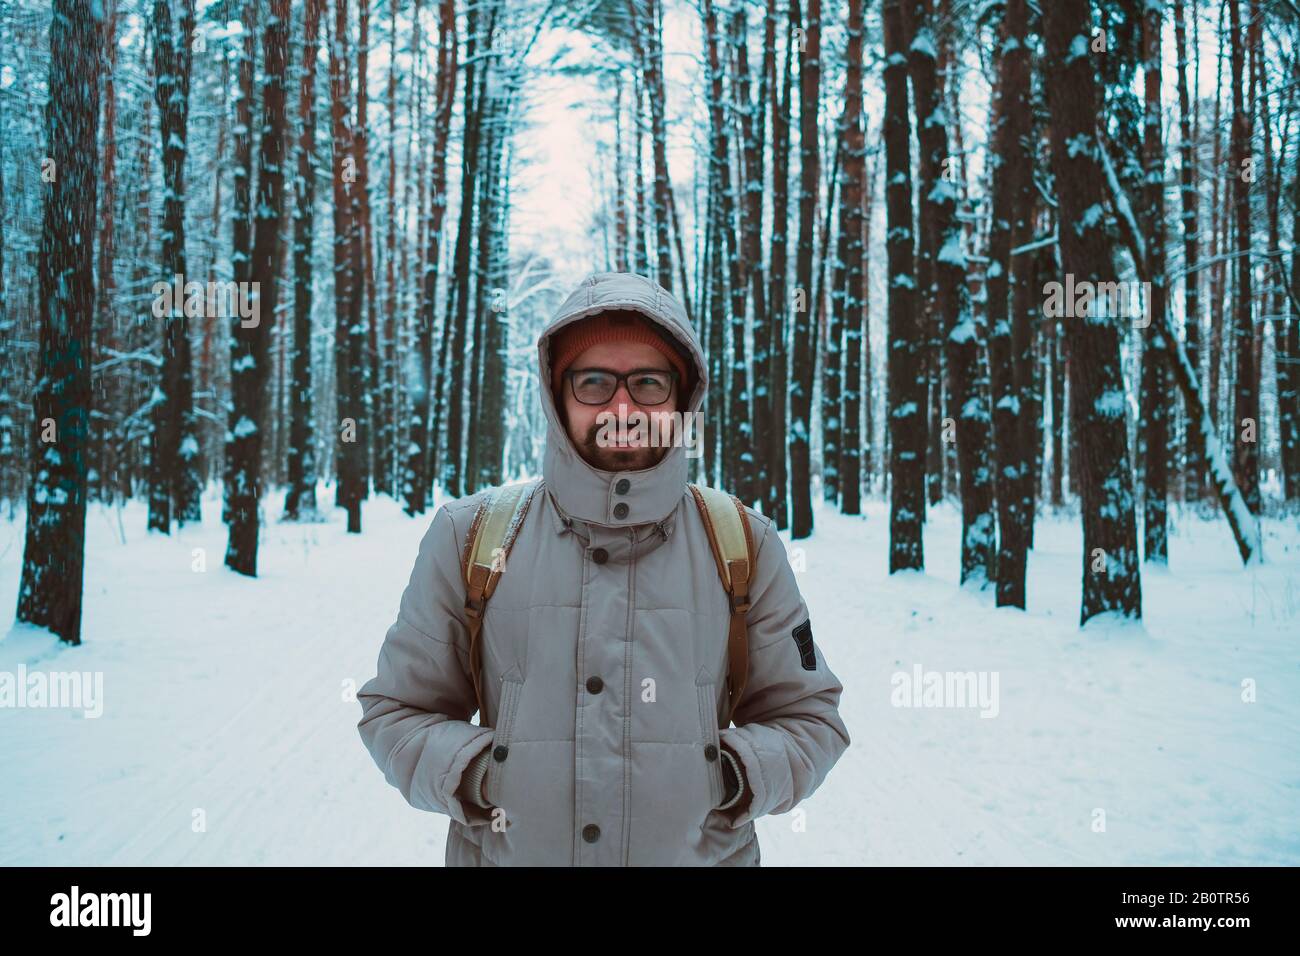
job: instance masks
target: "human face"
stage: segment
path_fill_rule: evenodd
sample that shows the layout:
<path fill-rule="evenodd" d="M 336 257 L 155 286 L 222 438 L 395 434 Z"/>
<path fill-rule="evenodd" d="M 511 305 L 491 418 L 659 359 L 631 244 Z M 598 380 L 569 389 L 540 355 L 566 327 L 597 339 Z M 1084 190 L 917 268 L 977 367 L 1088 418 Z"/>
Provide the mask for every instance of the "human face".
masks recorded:
<path fill-rule="evenodd" d="M 649 423 L 651 414 L 676 411 L 680 385 L 674 381 L 669 397 L 664 403 L 654 406 L 639 406 L 629 394 L 626 382 L 621 382 L 609 401 L 601 405 L 586 405 L 574 398 L 570 378 L 562 379 L 563 410 L 566 429 L 575 447 L 584 459 L 595 468 L 608 471 L 641 470 L 657 464 L 668 451 L 668 445 L 651 446 L 647 427 L 640 435 L 628 433 L 628 443 L 602 446 L 597 443 L 597 436 L 603 426 L 603 413 L 618 417 L 620 404 L 625 405 L 627 417 L 639 411 Z M 600 367 L 622 373 L 637 369 L 671 370 L 670 364 L 658 350 L 642 342 L 606 342 L 594 345 L 582 352 L 568 368 L 573 369 Z"/>

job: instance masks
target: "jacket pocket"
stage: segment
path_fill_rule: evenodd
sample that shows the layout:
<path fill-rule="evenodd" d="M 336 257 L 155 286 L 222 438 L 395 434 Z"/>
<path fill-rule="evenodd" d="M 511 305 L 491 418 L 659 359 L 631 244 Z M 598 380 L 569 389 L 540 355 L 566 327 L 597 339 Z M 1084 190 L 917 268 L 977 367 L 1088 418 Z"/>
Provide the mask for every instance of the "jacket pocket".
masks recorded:
<path fill-rule="evenodd" d="M 712 681 L 701 682 L 697 680 L 697 691 L 700 725 L 700 739 L 709 782 L 710 805 L 711 809 L 723 802 L 724 786 L 722 771 L 722 756 L 720 744 L 720 733 L 715 692 L 716 683 Z"/>
<path fill-rule="evenodd" d="M 506 772 L 510 758 L 509 750 L 513 732 L 513 725 L 524 680 L 516 666 L 501 681 L 501 693 L 493 735 L 492 754 L 485 776 L 485 796 L 494 807 L 500 806 L 502 775 Z"/>

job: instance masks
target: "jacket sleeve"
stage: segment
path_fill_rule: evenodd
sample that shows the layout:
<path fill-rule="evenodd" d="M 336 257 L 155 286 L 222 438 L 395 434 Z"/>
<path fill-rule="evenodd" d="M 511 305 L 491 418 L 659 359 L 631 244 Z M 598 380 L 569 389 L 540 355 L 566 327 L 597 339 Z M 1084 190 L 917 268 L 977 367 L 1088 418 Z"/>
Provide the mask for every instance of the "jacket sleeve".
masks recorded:
<path fill-rule="evenodd" d="M 843 687 L 828 665 L 821 648 L 813 644 L 809 611 L 800 593 L 783 544 L 769 520 L 759 517 L 765 524 L 757 551 L 751 587 L 751 607 L 747 614 L 749 661 L 747 683 L 733 718 L 734 726 L 720 730 L 720 742 L 739 756 L 749 794 L 729 810 L 721 811 L 734 829 L 764 815 L 786 813 L 813 793 L 851 742 L 837 708 Z"/>
<path fill-rule="evenodd" d="M 464 590 L 460 570 L 460 546 L 451 516 L 445 506 L 439 508 L 423 538 L 394 623 L 389 627 L 378 656 L 377 673 L 356 692 L 363 712 L 357 728 L 374 761 L 412 807 L 445 814 L 464 825 L 475 826 L 492 822 L 487 810 L 462 799 L 458 792 L 467 764 L 491 746 L 492 730 L 469 722 L 477 706 L 469 674 L 468 633 L 464 615 Z"/>

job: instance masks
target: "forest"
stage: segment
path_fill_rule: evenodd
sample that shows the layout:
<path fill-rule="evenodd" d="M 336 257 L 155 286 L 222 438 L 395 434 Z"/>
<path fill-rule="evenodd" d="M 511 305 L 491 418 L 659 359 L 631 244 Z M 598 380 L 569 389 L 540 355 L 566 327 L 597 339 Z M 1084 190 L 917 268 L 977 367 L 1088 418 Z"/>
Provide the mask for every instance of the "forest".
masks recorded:
<path fill-rule="evenodd" d="M 2 0 L 0 21 L 0 494 L 21 560 L 15 620 L 81 642 L 89 510 L 157 537 L 220 522 L 227 570 L 253 579 L 273 525 L 339 522 L 364 536 L 369 508 L 385 498 L 416 518 L 441 501 L 538 473 L 545 431 L 534 364 L 536 334 L 568 290 L 591 270 L 646 274 L 681 299 L 710 357 L 706 444 L 691 478 L 732 491 L 798 543 L 834 514 L 888 522 L 887 548 L 853 560 L 894 573 L 957 560 L 959 582 L 1006 608 L 1033 605 L 1027 572 L 1044 518 L 1077 528 L 1078 619 L 1143 617 L 1143 574 L 1179 570 L 1179 527 L 1190 521 L 1225 527 L 1243 573 L 1268 562 L 1265 528 L 1292 535 L 1300 508 L 1300 123 L 1300 7 L 1290 0 L 572 0 Z M 960 518 L 951 556 L 925 552 L 923 528 L 948 505 Z"/>

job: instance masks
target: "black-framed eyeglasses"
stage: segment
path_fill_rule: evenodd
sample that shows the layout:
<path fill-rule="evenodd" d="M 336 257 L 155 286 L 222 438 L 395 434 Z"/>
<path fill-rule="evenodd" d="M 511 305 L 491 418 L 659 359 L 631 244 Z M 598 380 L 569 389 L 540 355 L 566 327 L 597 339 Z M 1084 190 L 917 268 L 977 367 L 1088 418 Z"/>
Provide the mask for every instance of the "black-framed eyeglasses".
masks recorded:
<path fill-rule="evenodd" d="M 620 383 L 625 383 L 630 396 L 638 405 L 649 406 L 661 405 L 669 399 L 677 375 L 676 371 L 650 368 L 636 369 L 624 373 L 602 368 L 568 369 L 564 374 L 569 381 L 573 396 L 578 402 L 588 405 L 602 405 L 608 402 L 618 390 Z"/>

